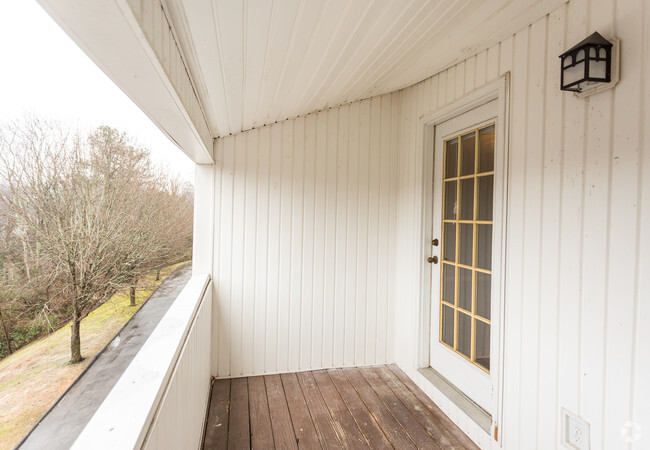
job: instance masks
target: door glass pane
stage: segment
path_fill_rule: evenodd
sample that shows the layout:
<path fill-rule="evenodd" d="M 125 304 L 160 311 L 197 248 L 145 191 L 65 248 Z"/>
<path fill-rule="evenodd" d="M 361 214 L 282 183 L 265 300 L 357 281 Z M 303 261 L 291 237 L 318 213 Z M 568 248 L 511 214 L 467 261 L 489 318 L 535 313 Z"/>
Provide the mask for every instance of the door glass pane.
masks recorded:
<path fill-rule="evenodd" d="M 483 367 L 489 371 L 490 367 L 490 325 L 482 321 L 474 319 L 476 328 L 475 333 L 475 355 L 476 363 Z"/>
<path fill-rule="evenodd" d="M 495 125 L 490 126 L 479 130 L 479 173 L 486 172 L 494 171 L 494 147 Z"/>
<path fill-rule="evenodd" d="M 443 290 L 442 298 L 443 300 L 452 304 L 455 304 L 454 298 L 455 294 L 455 266 L 447 264 L 443 264 L 442 284 Z"/>
<path fill-rule="evenodd" d="M 471 358 L 471 320 L 470 316 L 459 311 L 458 314 L 458 343 L 457 350 L 468 358 Z"/>
<path fill-rule="evenodd" d="M 457 177 L 458 155 L 458 138 L 448 141 L 447 141 L 445 149 L 445 170 L 444 179 Z"/>
<path fill-rule="evenodd" d="M 492 225 L 480 224 L 477 227 L 477 267 L 487 270 L 491 270 L 492 244 Z M 461 251 L 461 259 L 462 257 L 462 249 Z M 461 243 L 462 245 L 462 238 Z"/>
<path fill-rule="evenodd" d="M 448 261 L 455 262 L 456 233 L 456 223 L 444 223 L 443 246 L 443 260 Z"/>
<path fill-rule="evenodd" d="M 442 305 L 442 319 L 441 336 L 441 340 L 448 345 L 453 348 L 454 346 L 454 309 L 446 305 Z"/>
<path fill-rule="evenodd" d="M 460 181 L 460 220 L 473 220 L 474 212 L 474 179 L 472 178 L 470 179 L 464 179 Z"/>
<path fill-rule="evenodd" d="M 440 340 L 466 359 L 488 371 L 490 366 L 490 349 L 492 226 L 494 210 L 494 146 L 495 126 L 491 125 L 458 136 L 445 143 L 443 211 L 442 260 L 440 323 Z"/>
<path fill-rule="evenodd" d="M 492 275 L 476 271 L 476 314 L 487 319 L 490 319 L 491 305 L 491 276 Z"/>
<path fill-rule="evenodd" d="M 468 266 L 472 266 L 473 240 L 473 224 L 459 224 L 460 229 L 459 244 L 459 263 Z"/>
<path fill-rule="evenodd" d="M 445 183 L 444 213 L 444 219 L 451 220 L 455 220 L 456 218 L 457 185 L 457 181 L 450 181 Z"/>
<path fill-rule="evenodd" d="M 477 177 L 478 186 L 477 193 L 478 197 L 477 214 L 477 220 L 486 221 L 492 221 L 493 213 L 493 177 L 492 175 Z"/>
<path fill-rule="evenodd" d="M 474 174 L 475 156 L 475 134 L 476 133 L 472 132 L 461 137 L 461 167 L 460 174 L 461 176 L 470 175 Z"/>
<path fill-rule="evenodd" d="M 465 269 L 463 268 L 459 268 L 459 277 L 458 300 L 458 306 L 464 309 L 470 313 L 472 309 L 472 270 Z"/>

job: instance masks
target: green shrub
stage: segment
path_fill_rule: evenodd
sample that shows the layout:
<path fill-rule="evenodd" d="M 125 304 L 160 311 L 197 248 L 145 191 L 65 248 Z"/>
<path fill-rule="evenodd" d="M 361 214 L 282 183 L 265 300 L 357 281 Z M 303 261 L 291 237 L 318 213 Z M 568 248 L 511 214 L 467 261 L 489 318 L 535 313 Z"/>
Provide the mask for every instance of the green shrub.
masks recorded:
<path fill-rule="evenodd" d="M 48 330 L 39 323 L 33 323 L 26 326 L 13 328 L 10 332 L 9 335 L 11 342 L 12 349 L 14 352 L 20 348 L 47 333 Z M 0 342 L 0 359 L 1 359 L 9 355 L 9 351 L 5 340 L 3 338 Z"/>

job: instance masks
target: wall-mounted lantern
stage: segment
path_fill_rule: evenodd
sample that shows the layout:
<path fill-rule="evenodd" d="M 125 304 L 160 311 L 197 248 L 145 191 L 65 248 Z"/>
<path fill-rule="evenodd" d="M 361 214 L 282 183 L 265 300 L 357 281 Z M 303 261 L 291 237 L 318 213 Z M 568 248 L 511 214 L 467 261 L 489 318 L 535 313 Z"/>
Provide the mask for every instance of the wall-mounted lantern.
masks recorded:
<path fill-rule="evenodd" d="M 577 92 L 577 95 L 597 92 L 612 87 L 618 80 L 618 52 L 614 51 L 618 45 L 618 41 L 610 42 L 598 33 L 594 33 L 561 55 L 561 90 Z M 612 59 L 616 53 L 616 60 Z"/>

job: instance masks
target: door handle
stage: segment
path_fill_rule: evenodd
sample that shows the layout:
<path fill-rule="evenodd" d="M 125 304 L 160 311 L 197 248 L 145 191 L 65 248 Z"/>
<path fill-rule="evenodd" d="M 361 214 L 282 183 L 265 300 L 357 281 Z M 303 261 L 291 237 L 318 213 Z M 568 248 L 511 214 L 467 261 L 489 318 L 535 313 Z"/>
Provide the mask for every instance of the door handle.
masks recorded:
<path fill-rule="evenodd" d="M 426 262 L 436 264 L 438 263 L 438 257 L 436 256 L 432 256 L 434 257 L 428 257 Z"/>

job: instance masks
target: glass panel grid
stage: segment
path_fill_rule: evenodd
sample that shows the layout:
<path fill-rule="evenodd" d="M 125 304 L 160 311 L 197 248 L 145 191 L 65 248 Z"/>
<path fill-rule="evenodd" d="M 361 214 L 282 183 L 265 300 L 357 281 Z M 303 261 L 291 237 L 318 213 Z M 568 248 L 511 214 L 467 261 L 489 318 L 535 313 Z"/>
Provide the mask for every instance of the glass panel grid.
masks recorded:
<path fill-rule="evenodd" d="M 493 224 L 492 208 L 484 204 L 478 205 L 486 193 L 479 190 L 482 185 L 492 190 L 492 183 L 479 183 L 483 177 L 493 178 L 493 163 L 485 161 L 486 153 L 493 159 L 494 133 L 494 124 L 490 124 L 447 140 L 444 144 L 443 167 L 451 166 L 453 170 L 445 170 L 443 185 L 443 211 L 453 210 L 453 215 L 443 215 L 442 238 L 442 245 L 455 245 L 453 261 L 445 260 L 445 266 L 449 269 L 441 272 L 441 284 L 446 286 L 446 294 L 440 296 L 440 342 L 484 371 L 489 372 L 489 356 L 486 362 L 486 347 L 489 355 L 489 330 L 486 344 L 484 335 L 491 325 L 489 314 L 485 313 L 487 295 L 488 309 L 490 292 L 481 292 L 482 305 L 478 305 L 478 276 L 491 278 L 491 267 L 480 267 L 487 264 L 478 262 L 479 248 L 479 225 L 483 225 L 482 230 Z M 458 143 L 463 141 L 473 142 L 475 147 L 473 152 L 469 151 L 463 154 L 473 154 L 473 174 L 459 168 Z M 464 236 L 471 236 L 471 266 L 467 258 L 461 258 L 461 224 L 466 224 Z M 460 286 L 461 270 L 471 271 L 471 311 L 467 309 L 467 285 Z M 473 197 L 467 193 L 463 196 L 463 188 L 459 189 L 460 185 L 473 187 Z M 473 204 L 469 210 L 462 202 L 471 196 Z M 489 249 L 484 249 L 486 243 L 481 242 L 481 252 L 488 250 L 491 256 L 491 242 L 488 243 Z M 486 144 L 491 147 L 488 153 L 481 150 Z M 451 317 L 453 313 L 453 336 L 451 329 Z M 488 136 L 492 137 L 492 143 L 485 142 Z M 465 168 L 472 165 L 461 161 Z M 469 229 L 467 225 L 471 225 L 472 232 L 468 234 Z M 449 288 L 453 285 L 453 298 Z M 464 212 L 458 211 L 459 204 Z M 444 312 L 445 317 L 444 324 L 442 318 Z M 447 237 L 450 232 L 455 234 Z"/>

